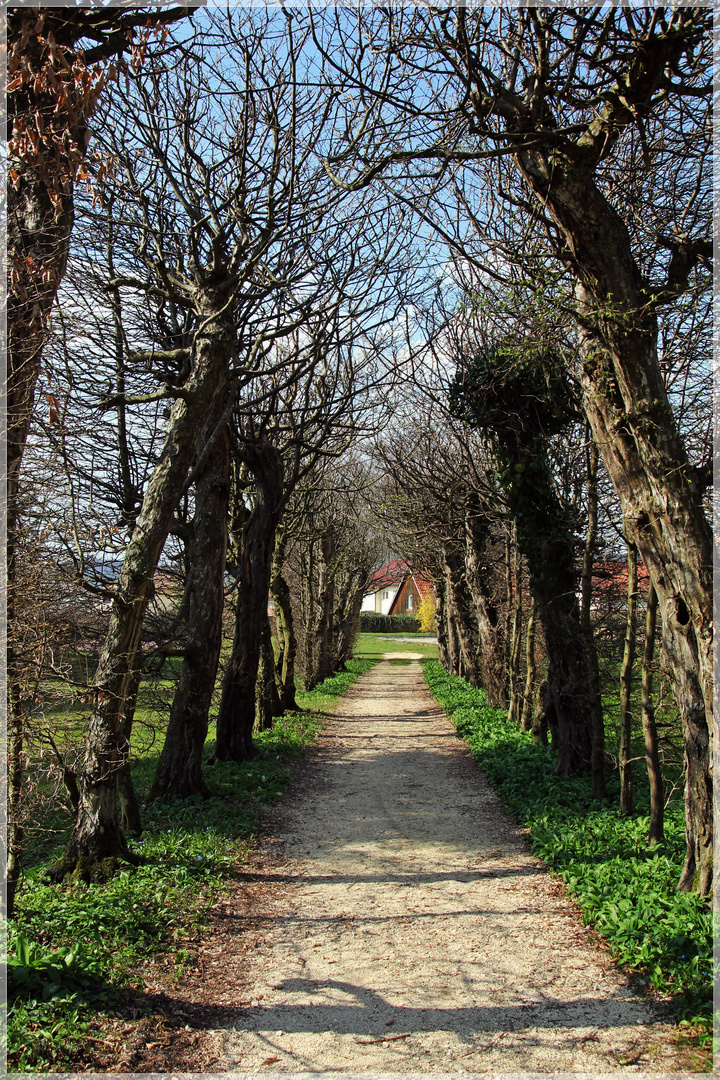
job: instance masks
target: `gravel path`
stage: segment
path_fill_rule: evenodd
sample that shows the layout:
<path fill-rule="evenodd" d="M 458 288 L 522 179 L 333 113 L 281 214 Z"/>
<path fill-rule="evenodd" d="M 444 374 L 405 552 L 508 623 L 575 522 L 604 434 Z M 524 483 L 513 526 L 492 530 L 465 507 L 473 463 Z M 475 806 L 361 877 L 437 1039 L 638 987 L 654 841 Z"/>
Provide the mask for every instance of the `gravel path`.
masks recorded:
<path fill-rule="evenodd" d="M 669 1040 L 670 1030 L 648 1003 L 633 995 L 602 949 L 595 948 L 558 886 L 528 850 L 452 727 L 428 693 L 418 662 L 389 655 L 355 684 L 325 728 L 315 755 L 274 826 L 267 879 L 244 933 L 256 933 L 230 1029 L 225 1031 L 215 1070 L 433 1072 L 675 1071 L 680 1066 Z"/>

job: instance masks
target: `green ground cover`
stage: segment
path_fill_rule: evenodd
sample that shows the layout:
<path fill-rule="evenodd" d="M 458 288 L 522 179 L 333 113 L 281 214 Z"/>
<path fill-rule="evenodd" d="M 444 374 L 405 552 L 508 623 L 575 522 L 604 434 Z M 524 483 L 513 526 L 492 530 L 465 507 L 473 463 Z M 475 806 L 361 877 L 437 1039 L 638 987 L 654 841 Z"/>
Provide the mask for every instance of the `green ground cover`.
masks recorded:
<path fill-rule="evenodd" d="M 150 958 L 164 957 L 175 976 L 191 958 L 190 945 L 201 931 L 206 912 L 244 863 L 264 808 L 275 803 L 290 782 L 292 763 L 317 736 L 324 713 L 375 660 L 368 655 L 349 662 L 347 671 L 337 674 L 310 693 L 298 691 L 299 712 L 277 720 L 272 730 L 257 736 L 258 756 L 250 763 L 219 762 L 204 771 L 211 798 L 145 803 L 160 751 L 161 735 L 151 723 L 151 703 L 164 688 L 152 685 L 144 689 L 133 746 L 133 780 L 142 805 L 144 833 L 130 845 L 144 858 L 139 867 L 126 869 L 105 885 L 51 885 L 43 880 L 47 866 L 60 852 L 69 832 L 70 816 L 56 805 L 49 808 L 46 823 L 36 822 L 36 842 L 27 853 L 26 871 L 16 898 L 16 916 L 8 925 L 9 982 L 8 1059 L 14 1071 L 60 1070 L 102 1021 L 103 1013 L 119 1004 L 130 988 L 141 988 L 138 966 Z M 69 735 L 81 720 L 73 713 L 64 717 Z M 207 749 L 210 754 L 215 731 L 211 730 Z"/>
<path fill-rule="evenodd" d="M 698 1035 L 700 1046 L 709 1046 L 712 1005 L 712 913 L 708 904 L 696 895 L 680 894 L 675 890 L 684 861 L 684 829 L 681 790 L 666 809 L 666 842 L 651 849 L 647 841 L 649 804 L 646 780 L 636 768 L 635 813 L 625 817 L 618 810 L 619 790 L 616 773 L 608 777 L 608 798 L 601 802 L 590 798 L 590 776 L 563 778 L 554 775 L 555 756 L 549 748 L 535 746 L 530 735 L 508 720 L 506 711 L 488 707 L 484 691 L 471 688 L 464 679 L 448 674 L 436 660 L 424 662 L 427 683 L 517 822 L 529 828 L 532 849 L 562 878 L 586 920 L 604 938 L 614 956 L 634 974 L 638 986 L 671 998 L 677 1018 Z"/>

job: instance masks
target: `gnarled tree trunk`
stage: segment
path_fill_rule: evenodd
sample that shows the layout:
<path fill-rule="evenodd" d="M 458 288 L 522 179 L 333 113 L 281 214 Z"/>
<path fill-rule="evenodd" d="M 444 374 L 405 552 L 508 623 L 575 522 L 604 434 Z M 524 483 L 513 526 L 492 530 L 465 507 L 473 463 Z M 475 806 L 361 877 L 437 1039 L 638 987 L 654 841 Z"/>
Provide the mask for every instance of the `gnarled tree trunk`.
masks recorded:
<path fill-rule="evenodd" d="M 295 683 L 295 662 L 297 647 L 289 588 L 282 571 L 286 546 L 286 535 L 282 525 L 277 532 L 270 577 L 270 592 L 274 601 L 276 633 L 279 647 L 276 662 L 276 684 L 280 700 L 280 712 L 297 710 Z"/>
<path fill-rule="evenodd" d="M 628 542 L 627 549 L 628 584 L 626 630 L 620 676 L 620 734 L 618 758 L 621 785 L 620 800 L 620 811 L 629 814 L 633 811 L 633 794 L 632 771 L 630 762 L 631 752 L 632 718 L 630 705 L 636 644 L 638 572 L 637 567 L 637 548 L 632 542 Z"/>
<path fill-rule="evenodd" d="M 593 574 L 598 526 L 598 498 L 597 485 L 599 456 L 597 447 L 586 424 L 586 456 L 588 503 L 588 523 L 584 550 L 581 583 L 581 618 L 591 690 L 590 697 L 591 723 L 591 798 L 606 798 L 605 765 L 605 734 L 598 657 L 591 617 L 593 585 Z"/>
<path fill-rule="evenodd" d="M 535 642 L 535 630 L 536 608 L 535 599 L 531 595 L 526 632 L 526 674 L 523 698 L 523 705 L 520 722 L 521 729 L 525 732 L 532 730 L 533 703 L 533 690 L 535 681 L 536 669 Z"/>
<path fill-rule="evenodd" d="M 650 791 L 649 841 L 651 847 L 664 840 L 664 790 L 653 699 L 653 661 L 656 635 L 657 597 L 654 587 L 650 583 L 647 599 L 644 645 L 642 669 L 642 716 L 646 762 Z"/>
<path fill-rule="evenodd" d="M 481 686 L 480 663 L 475 615 L 464 571 L 464 554 L 452 545 L 444 545 L 443 556 L 445 562 L 447 590 L 451 601 L 460 656 L 462 673 L 472 686 L 477 687 Z"/>
<path fill-rule="evenodd" d="M 435 618 L 436 631 L 438 643 L 439 662 L 447 671 L 451 670 L 451 663 L 448 642 L 445 583 L 444 577 L 438 575 L 434 580 L 434 590 L 436 599 Z"/>
<path fill-rule="evenodd" d="M 222 640 L 222 621 L 224 601 L 224 578 L 227 547 L 227 519 L 230 463 L 227 427 L 217 434 L 205 465 L 195 484 L 195 510 L 189 533 L 188 549 L 189 577 L 187 584 L 187 618 L 186 639 L 180 676 L 171 708 L 166 735 L 150 794 L 152 798 L 176 799 L 199 795 L 205 798 L 209 793 L 202 775 L 202 755 L 209 725 L 209 711 L 216 680 Z M 202 454 L 221 417 L 223 403 L 220 399 L 198 443 L 198 455 Z"/>
<path fill-rule="evenodd" d="M 260 649 L 256 688 L 256 701 L 255 730 L 259 732 L 272 729 L 274 718 L 281 714 L 281 703 L 276 682 L 274 656 L 269 618 L 266 616 L 261 630 Z"/>
<path fill-rule="evenodd" d="M 466 538 L 465 559 L 467 582 L 472 597 L 477 621 L 483 686 L 486 692 L 488 704 L 497 707 L 506 707 L 508 699 L 508 673 L 505 661 L 505 626 L 493 597 L 492 574 L 487 565 L 487 526 L 477 513 L 471 511 L 466 514 L 465 522 Z"/>
<path fill-rule="evenodd" d="M 183 396 L 176 399 L 172 408 L 163 450 L 149 482 L 133 535 L 127 547 L 112 608 L 108 632 L 98 663 L 93 689 L 94 699 L 86 745 L 76 823 L 64 856 L 51 869 L 51 877 L 56 881 L 71 873 L 84 879 L 103 878 L 113 872 L 119 860 L 133 861 L 117 818 L 117 771 L 123 766 L 122 718 L 129 681 L 133 672 L 144 615 L 154 591 L 153 578 L 194 453 L 198 430 L 204 425 L 225 389 L 230 355 L 235 338 L 234 325 L 226 312 L 227 292 L 219 290 L 197 299 L 201 323 L 194 340 L 192 370 L 183 388 Z"/>
<path fill-rule="evenodd" d="M 596 185 L 590 168 L 564 160 L 561 166 L 554 151 L 533 150 L 517 153 L 522 172 L 556 222 L 573 255 L 581 344 L 581 379 L 586 415 L 621 504 L 628 538 L 636 544 L 658 595 L 665 634 L 674 637 L 666 656 L 683 725 L 687 771 L 687 855 L 679 887 L 708 893 L 712 880 L 711 745 L 713 688 L 712 613 L 712 537 L 703 507 L 704 479 L 690 465 L 685 447 L 676 428 L 658 360 L 657 319 L 646 282 L 635 259 L 627 226 Z"/>
<path fill-rule="evenodd" d="M 243 529 L 237 594 L 235 627 L 232 650 L 225 672 L 218 718 L 215 757 L 220 760 L 249 761 L 255 754 L 252 739 L 256 710 L 256 686 L 263 626 L 266 621 L 272 552 L 275 533 L 283 508 L 283 462 L 281 454 L 266 438 L 256 444 L 248 443 L 242 450 L 255 481 L 255 503 Z"/>

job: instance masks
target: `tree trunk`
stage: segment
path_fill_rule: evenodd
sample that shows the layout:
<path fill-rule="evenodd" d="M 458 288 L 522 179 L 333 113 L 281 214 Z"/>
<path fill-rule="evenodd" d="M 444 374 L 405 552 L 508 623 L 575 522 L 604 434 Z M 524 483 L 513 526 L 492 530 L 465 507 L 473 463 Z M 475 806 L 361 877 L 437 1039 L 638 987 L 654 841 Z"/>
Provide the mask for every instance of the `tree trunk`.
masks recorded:
<path fill-rule="evenodd" d="M 226 427 L 218 435 L 205 465 L 195 484 L 195 509 L 188 542 L 187 620 L 186 639 L 180 676 L 170 711 L 165 740 L 149 797 L 173 800 L 198 795 L 205 798 L 210 794 L 202 775 L 202 755 L 208 730 L 210 708 L 217 675 L 222 638 L 230 465 L 228 432 Z M 201 454 L 221 417 L 224 403 L 220 399 L 198 443 L 197 454 Z"/>
<path fill-rule="evenodd" d="M 8 808 L 6 886 L 6 918 L 13 918 L 15 896 L 21 873 L 24 838 L 23 802 L 24 784 L 24 733 L 25 717 L 20 701 L 20 691 L 18 685 L 11 683 L 8 694 L 9 718 L 7 737 L 8 741 Z"/>
<path fill-rule="evenodd" d="M 316 607 L 316 620 L 314 634 L 315 639 L 313 653 L 314 663 L 310 671 L 306 671 L 305 686 L 309 691 L 333 673 L 330 655 L 330 646 L 333 630 L 334 588 L 334 569 L 332 564 L 335 556 L 335 538 L 332 528 L 322 534 L 319 541 L 320 557 L 318 572 L 318 591 Z"/>
<path fill-rule="evenodd" d="M 605 765 L 605 734 L 598 657 L 591 617 L 593 574 L 598 526 L 598 501 L 597 484 L 599 457 L 598 449 L 586 424 L 586 462 L 588 501 L 588 520 L 581 581 L 581 621 L 587 658 L 587 665 L 590 685 L 591 735 L 591 797 L 597 799 L 606 798 Z"/>
<path fill-rule="evenodd" d="M 454 607 L 453 595 L 450 583 L 450 571 L 446 564 L 444 576 L 445 612 L 448 661 L 448 671 L 455 675 L 461 675 L 461 654 L 457 623 Z"/>
<path fill-rule="evenodd" d="M 532 730 L 533 722 L 533 689 L 535 681 L 536 669 L 535 646 L 535 628 L 536 608 L 535 599 L 531 596 L 526 632 L 526 676 L 523 697 L 523 705 L 521 717 L 521 730 L 525 732 Z"/>
<path fill-rule="evenodd" d="M 479 514 L 474 509 L 466 513 L 465 522 L 466 537 L 465 558 L 467 583 L 472 597 L 477 621 L 480 652 L 482 684 L 486 692 L 488 704 L 495 707 L 506 707 L 508 700 L 508 672 L 505 662 L 505 627 L 493 598 L 491 586 L 492 573 L 486 563 L 487 528 Z"/>
<path fill-rule="evenodd" d="M 280 712 L 297 710 L 295 683 L 295 661 L 297 649 L 289 587 L 282 574 L 282 570 L 286 545 L 286 535 L 281 526 L 276 539 L 270 578 L 270 591 L 273 598 L 275 610 L 275 622 L 279 648 L 276 664 L 276 684 L 280 700 Z"/>
<path fill-rule="evenodd" d="M 267 615 L 261 630 L 260 645 L 260 657 L 258 667 L 256 690 L 256 704 L 255 731 L 259 732 L 272 729 L 274 718 L 281 715 L 281 703 L 277 687 L 275 675 L 275 664 L 269 619 Z"/>
<path fill-rule="evenodd" d="M 443 576 L 437 576 L 434 581 L 434 589 L 436 598 L 435 621 L 438 644 L 439 661 L 443 668 L 449 671 L 451 666 L 450 653 L 449 655 L 445 588 L 445 582 Z"/>
<path fill-rule="evenodd" d="M 621 785 L 620 802 L 621 813 L 629 814 L 633 812 L 633 793 L 632 770 L 630 762 L 631 755 L 632 715 L 630 704 L 636 643 L 637 603 L 638 578 L 637 565 L 637 548 L 630 540 L 627 545 L 628 595 L 626 629 L 623 658 L 620 675 L 620 738 L 618 758 Z"/>
<path fill-rule="evenodd" d="M 650 583 L 647 600 L 644 647 L 642 669 L 642 715 L 646 762 L 650 791 L 649 844 L 653 846 L 664 841 L 664 790 L 653 699 L 653 662 L 656 633 L 657 601 L 657 593 Z"/>
<path fill-rule="evenodd" d="M 517 545 L 516 529 L 514 529 L 515 538 L 513 564 L 513 579 L 514 598 L 510 650 L 510 665 L 508 673 L 508 680 L 510 688 L 510 696 L 508 714 L 508 719 L 513 722 L 519 721 L 520 701 L 519 685 L 520 673 L 520 661 L 522 638 L 522 613 L 521 562 Z"/>
<path fill-rule="evenodd" d="M 450 545 L 445 545 L 443 557 L 447 568 L 447 585 L 452 604 L 452 610 L 455 617 L 460 656 L 465 676 L 473 687 L 481 686 L 479 655 L 476 626 L 471 599 L 464 572 L 464 555 Z"/>
<path fill-rule="evenodd" d="M 359 631 L 361 610 L 365 592 L 365 587 L 368 577 L 368 567 L 360 566 L 349 576 L 343 605 L 338 621 L 339 636 L 337 654 L 337 670 L 343 669 L 348 661 L 352 656 L 353 647 Z"/>
<path fill-rule="evenodd" d="M 536 688 L 534 696 L 532 725 L 533 741 L 536 745 L 547 745 L 549 722 L 548 712 L 552 709 L 551 699 L 548 693 L 548 685 L 547 680 L 543 680 Z"/>
<path fill-rule="evenodd" d="M 575 541 L 570 510 L 557 494 L 546 453 L 542 445 L 536 442 L 533 448 L 511 455 L 511 463 L 523 464 L 523 470 L 515 473 L 509 493 L 510 507 L 517 524 L 517 546 L 527 562 L 531 593 L 534 597 L 544 636 L 548 663 L 548 690 L 550 714 L 557 730 L 558 774 L 566 776 L 591 769 L 593 712 L 592 687 L 577 595 L 579 582 L 575 556 Z"/>
<path fill-rule="evenodd" d="M 139 805 L 133 784 L 130 765 L 130 744 L 132 729 L 142 675 L 142 666 L 138 664 L 129 681 L 121 724 L 121 748 L 123 756 L 123 763 L 119 770 L 117 779 L 122 831 L 139 836 L 142 832 L 142 822 Z"/>
<path fill-rule="evenodd" d="M 308 546 L 307 563 L 304 556 L 301 561 L 301 586 L 303 621 L 303 684 L 305 691 L 309 689 L 314 676 L 315 664 L 315 549 L 316 541 L 312 540 Z"/>
<path fill-rule="evenodd" d="M 697 873 L 697 886 L 702 893 L 710 888 L 713 839 L 709 809 L 713 687 L 712 610 L 712 533 L 703 507 L 704 479 L 690 464 L 669 403 L 657 352 L 657 319 L 642 272 L 635 261 L 627 226 L 594 183 L 591 169 L 566 160 L 560 165 L 555 154 L 539 149 L 517 153 L 521 170 L 565 237 L 576 275 L 582 362 L 580 371 L 585 411 L 621 504 L 628 539 L 635 543 L 657 591 L 665 635 L 673 635 L 674 642 L 666 652 L 675 694 L 682 718 L 687 766 L 687 853 L 680 888 L 691 888 Z"/>
<path fill-rule="evenodd" d="M 224 395 L 229 361 L 236 334 L 231 317 L 224 312 L 228 295 L 222 293 L 198 311 L 201 321 L 193 346 L 193 369 L 184 386 L 184 395 L 176 399 L 171 411 L 168 429 L 160 459 L 151 476 L 132 537 L 126 550 L 111 613 L 107 637 L 99 659 L 94 684 L 94 701 L 87 739 L 77 819 L 64 856 L 51 868 L 51 879 L 58 880 L 71 873 L 85 880 L 102 879 L 113 873 L 118 860 L 136 861 L 130 854 L 116 816 L 117 771 L 122 765 L 122 717 L 127 689 L 136 658 L 144 615 L 153 593 L 153 578 L 194 453 L 198 429 L 203 427 L 219 399 Z"/>
<path fill-rule="evenodd" d="M 683 723 L 686 779 L 685 800 L 686 858 L 678 886 L 681 891 L 695 891 L 707 896 L 712 886 L 713 793 L 710 766 L 710 746 L 706 721 L 705 701 L 698 675 L 698 664 L 690 662 L 686 669 L 677 657 L 690 653 L 690 646 L 694 641 L 691 629 L 685 641 L 676 631 L 668 630 L 663 624 L 663 664 L 675 680 L 683 706 L 681 713 Z"/>
<path fill-rule="evenodd" d="M 214 756 L 219 760 L 247 761 L 255 756 L 252 740 L 256 708 L 256 688 L 262 633 L 267 617 L 271 559 L 275 532 L 282 512 L 283 486 L 283 460 L 278 450 L 266 440 L 257 444 L 244 446 L 243 453 L 255 480 L 255 503 L 243 530 L 237 595 L 236 618 L 232 652 L 226 668 L 217 723 L 217 736 Z"/>

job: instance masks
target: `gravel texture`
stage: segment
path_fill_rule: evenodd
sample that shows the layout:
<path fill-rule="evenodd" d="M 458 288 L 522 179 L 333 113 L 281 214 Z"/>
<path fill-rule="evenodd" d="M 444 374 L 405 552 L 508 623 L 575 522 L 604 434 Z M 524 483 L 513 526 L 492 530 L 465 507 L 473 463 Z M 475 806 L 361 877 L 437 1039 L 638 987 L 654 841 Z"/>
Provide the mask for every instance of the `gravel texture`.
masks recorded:
<path fill-rule="evenodd" d="M 217 1057 L 212 1070 L 248 1072 L 517 1073 L 679 1072 L 682 1067 L 671 1041 L 672 1027 L 651 1003 L 637 996 L 584 927 L 559 884 L 531 854 L 450 723 L 428 693 L 419 664 L 408 653 L 391 654 L 357 681 L 328 723 L 299 780 L 270 822 L 258 862 L 244 883 L 253 903 L 237 913 L 236 935 L 217 939 L 205 956 L 206 978 L 215 984 L 212 1031 Z"/>

